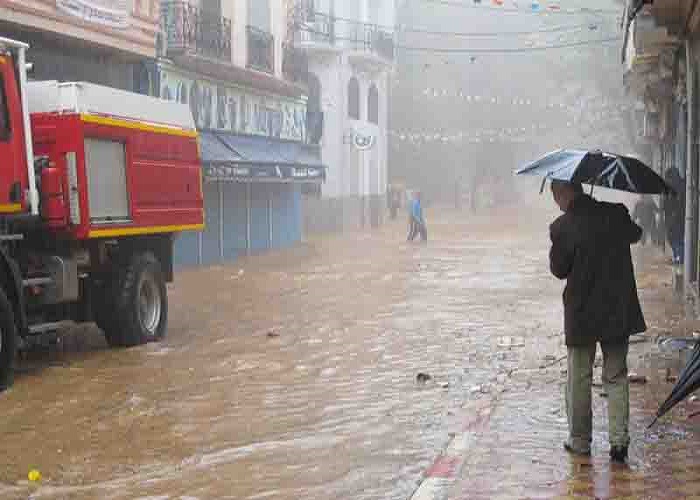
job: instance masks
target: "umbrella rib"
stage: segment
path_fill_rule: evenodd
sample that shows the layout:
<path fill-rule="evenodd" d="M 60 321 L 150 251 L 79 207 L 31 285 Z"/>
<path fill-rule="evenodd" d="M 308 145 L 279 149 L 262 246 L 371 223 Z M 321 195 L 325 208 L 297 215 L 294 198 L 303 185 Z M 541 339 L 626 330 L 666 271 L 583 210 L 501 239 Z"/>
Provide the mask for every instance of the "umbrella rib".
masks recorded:
<path fill-rule="evenodd" d="M 621 158 L 617 157 L 615 163 L 619 165 L 621 170 L 624 175 L 625 176 L 627 181 L 634 191 L 636 192 L 638 191 L 635 183 L 633 182 L 625 165 Z"/>
<path fill-rule="evenodd" d="M 629 185 L 635 193 L 637 192 L 637 188 L 635 183 L 632 180 L 624 164 L 620 158 L 616 158 L 614 162 L 601 172 L 596 178 L 592 179 L 594 183 L 599 181 L 610 174 L 612 171 L 621 172 L 625 177 Z M 608 183 L 608 187 L 613 188 L 613 184 L 614 178 Z"/>

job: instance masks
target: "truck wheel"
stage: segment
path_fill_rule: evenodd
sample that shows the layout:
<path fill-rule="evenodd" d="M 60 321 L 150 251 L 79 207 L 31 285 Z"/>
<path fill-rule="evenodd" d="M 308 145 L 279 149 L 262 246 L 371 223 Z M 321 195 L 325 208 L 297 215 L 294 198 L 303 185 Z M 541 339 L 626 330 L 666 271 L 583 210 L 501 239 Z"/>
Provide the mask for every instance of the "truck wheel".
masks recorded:
<path fill-rule="evenodd" d="M 165 282 L 159 261 L 150 253 L 143 253 L 133 257 L 125 271 L 115 283 L 113 307 L 109 324 L 102 325 L 108 342 L 111 346 L 127 347 L 144 344 L 162 339 L 166 333 L 168 309 L 167 292 Z"/>
<path fill-rule="evenodd" d="M 17 349 L 17 337 L 13 309 L 4 292 L 0 289 L 0 391 L 10 387 L 14 379 L 14 365 Z"/>

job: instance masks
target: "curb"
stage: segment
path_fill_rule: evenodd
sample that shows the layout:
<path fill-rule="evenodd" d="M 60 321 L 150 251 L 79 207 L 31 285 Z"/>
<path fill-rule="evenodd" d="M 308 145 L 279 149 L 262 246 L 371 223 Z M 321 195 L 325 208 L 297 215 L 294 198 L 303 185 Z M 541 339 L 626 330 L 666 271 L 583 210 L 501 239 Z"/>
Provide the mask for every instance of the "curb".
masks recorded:
<path fill-rule="evenodd" d="M 466 461 L 466 453 L 478 437 L 479 433 L 488 425 L 492 413 L 495 400 L 480 402 L 472 414 L 466 416 L 458 432 L 452 437 L 445 450 L 437 457 L 433 463 L 424 473 L 423 478 L 417 489 L 410 498 L 410 500 L 429 500 L 446 499 L 450 488 L 460 477 Z"/>

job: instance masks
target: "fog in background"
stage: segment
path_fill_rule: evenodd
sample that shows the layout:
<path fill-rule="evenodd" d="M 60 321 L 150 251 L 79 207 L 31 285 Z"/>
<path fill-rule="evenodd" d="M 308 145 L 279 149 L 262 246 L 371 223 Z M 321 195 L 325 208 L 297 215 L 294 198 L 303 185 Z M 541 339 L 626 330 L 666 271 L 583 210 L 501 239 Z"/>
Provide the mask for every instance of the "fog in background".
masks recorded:
<path fill-rule="evenodd" d="M 561 5 L 559 13 L 531 13 L 528 2 L 519 1 L 519 11 L 513 14 L 513 0 L 506 0 L 501 8 L 486 0 L 477 5 L 470 0 L 406 0 L 398 9 L 398 65 L 391 88 L 389 175 L 391 183 L 422 191 L 428 202 L 453 202 L 457 188 L 463 195 L 466 203 L 477 209 L 518 198 L 516 193 L 526 191 L 528 197 L 537 194 L 539 183 L 513 178 L 515 169 L 549 151 L 563 147 L 592 149 L 599 148 L 621 153 L 633 153 L 622 120 L 625 102 L 622 77 L 620 19 L 623 13 L 622 2 L 611 0 L 561 0 L 557 2 L 542 2 L 542 10 L 552 3 Z M 574 47 L 532 51 L 535 47 L 589 43 Z M 514 50 L 509 53 L 481 52 L 495 49 Z M 442 52 L 430 49 L 462 50 L 466 52 Z M 426 50 L 408 50 L 404 47 L 419 47 Z M 587 9 L 574 13 L 568 11 L 576 8 Z M 612 38 L 617 39 L 607 43 L 597 43 Z M 447 35 L 427 32 L 452 33 Z"/>

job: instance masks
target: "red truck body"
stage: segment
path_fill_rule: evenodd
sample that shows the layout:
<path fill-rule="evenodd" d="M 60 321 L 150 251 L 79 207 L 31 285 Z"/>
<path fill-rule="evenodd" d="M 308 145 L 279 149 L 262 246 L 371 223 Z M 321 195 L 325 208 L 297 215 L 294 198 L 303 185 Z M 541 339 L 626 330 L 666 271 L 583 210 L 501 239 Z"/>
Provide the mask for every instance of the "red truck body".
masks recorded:
<path fill-rule="evenodd" d="M 31 116 L 35 155 L 47 157 L 60 178 L 60 200 L 55 200 L 59 193 L 42 193 L 42 216 L 48 221 L 53 232 L 66 234 L 78 239 L 82 239 L 178 232 L 203 228 L 203 199 L 197 137 L 194 132 L 92 115 L 76 114 L 40 113 Z M 91 211 L 89 166 L 86 151 L 86 139 L 102 139 L 124 145 L 125 163 L 125 195 L 128 205 L 128 216 L 122 220 L 97 222 Z M 70 189 L 67 155 L 70 151 L 75 153 L 80 212 L 79 223 L 72 224 L 70 218 Z M 119 186 L 110 187 L 115 191 Z"/>
<path fill-rule="evenodd" d="M 162 339 L 167 329 L 168 304 L 166 283 L 173 280 L 173 241 L 179 232 L 204 228 L 204 205 L 198 137 L 188 106 L 88 83 L 28 82 L 26 56 L 28 44 L 0 37 L 0 224 L 0 391 L 12 383 L 15 352 L 38 336 L 55 334 L 71 322 L 97 322 L 109 344 L 116 347 L 133 346 Z"/>

